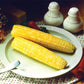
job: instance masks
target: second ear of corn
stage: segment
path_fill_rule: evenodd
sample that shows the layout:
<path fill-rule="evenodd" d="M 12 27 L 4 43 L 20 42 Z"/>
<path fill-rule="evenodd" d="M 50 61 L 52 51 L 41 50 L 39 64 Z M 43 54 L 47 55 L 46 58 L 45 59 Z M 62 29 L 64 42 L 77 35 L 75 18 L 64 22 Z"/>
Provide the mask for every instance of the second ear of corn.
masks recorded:
<path fill-rule="evenodd" d="M 62 69 L 66 67 L 67 63 L 67 61 L 61 57 L 57 55 L 53 52 L 42 46 L 33 42 L 20 37 L 15 37 L 13 41 L 12 42 L 12 46 L 11 44 L 12 48 L 13 48 L 19 51 L 32 58 L 34 58 L 34 59 L 39 61 L 54 68 L 57 69 Z"/>
<path fill-rule="evenodd" d="M 60 38 L 47 33 L 45 33 L 41 31 L 30 28 L 25 26 L 19 25 L 14 25 L 12 31 L 11 30 L 11 35 L 14 37 L 21 37 L 32 41 L 42 45 L 43 46 L 48 47 L 46 48 L 54 49 L 58 51 L 61 51 L 67 53 L 73 53 L 75 50 L 75 46 L 71 43 L 70 42 Z"/>

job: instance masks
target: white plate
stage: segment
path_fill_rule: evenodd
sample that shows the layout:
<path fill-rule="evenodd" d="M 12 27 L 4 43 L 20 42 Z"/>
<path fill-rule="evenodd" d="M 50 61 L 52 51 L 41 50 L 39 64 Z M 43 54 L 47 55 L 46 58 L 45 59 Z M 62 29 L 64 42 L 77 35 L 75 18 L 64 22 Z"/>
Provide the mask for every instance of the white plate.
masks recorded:
<path fill-rule="evenodd" d="M 30 58 L 23 54 L 22 54 L 19 52 L 11 48 L 11 44 L 12 40 L 13 39 L 11 35 L 9 33 L 5 41 L 3 42 L 5 43 L 1 43 L 0 46 L 0 57 L 5 66 L 11 62 L 16 60 L 16 59 L 20 60 L 21 63 L 19 67 L 18 65 L 18 68 L 14 70 L 11 70 L 14 72 L 23 76 L 34 78 L 47 78 L 59 76 L 64 74 L 68 72 L 74 68 L 80 61 L 82 57 L 82 48 L 80 44 L 76 38 L 75 36 L 68 32 L 63 29 L 56 27 L 44 25 L 40 25 L 38 26 L 46 27 L 50 34 L 55 35 L 69 41 L 75 45 L 76 46 L 76 50 L 74 54 L 66 54 L 58 52 L 54 52 L 57 54 L 61 56 L 62 57 L 67 60 L 69 67 L 65 68 L 67 69 L 57 70 L 52 68 L 39 62 L 37 62 L 37 61 Z"/>

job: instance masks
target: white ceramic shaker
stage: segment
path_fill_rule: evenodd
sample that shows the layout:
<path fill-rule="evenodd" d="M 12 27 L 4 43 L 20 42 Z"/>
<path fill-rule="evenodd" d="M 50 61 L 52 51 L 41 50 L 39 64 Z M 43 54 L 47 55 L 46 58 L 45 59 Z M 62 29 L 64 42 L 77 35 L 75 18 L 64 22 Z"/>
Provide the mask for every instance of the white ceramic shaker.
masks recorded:
<path fill-rule="evenodd" d="M 65 19 L 63 23 L 63 25 L 64 29 L 65 29 L 73 33 L 76 33 L 82 30 L 83 28 L 83 26 L 82 19 L 80 19 L 79 14 L 79 9 L 75 7 L 73 7 L 69 9 L 68 15 Z"/>
<path fill-rule="evenodd" d="M 45 24 L 49 25 L 58 26 L 62 24 L 63 22 L 63 16 L 60 11 L 59 12 L 60 7 L 58 3 L 53 1 L 53 2 L 50 3 L 48 7 L 48 11 L 44 16 L 44 20 Z"/>

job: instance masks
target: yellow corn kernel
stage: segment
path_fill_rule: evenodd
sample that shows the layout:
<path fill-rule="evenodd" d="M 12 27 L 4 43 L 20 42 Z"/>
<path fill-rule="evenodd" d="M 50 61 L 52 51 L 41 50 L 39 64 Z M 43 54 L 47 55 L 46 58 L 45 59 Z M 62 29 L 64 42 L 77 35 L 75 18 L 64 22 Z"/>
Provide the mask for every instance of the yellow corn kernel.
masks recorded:
<path fill-rule="evenodd" d="M 61 69 L 65 68 L 66 64 L 67 66 L 67 61 L 61 57 L 57 55 L 53 52 L 42 46 L 33 42 L 20 37 L 15 37 L 17 38 L 13 38 L 15 39 L 13 40 L 11 45 L 12 47 L 13 48 L 21 52 L 30 57 L 43 63 L 52 67 L 56 69 Z"/>
<path fill-rule="evenodd" d="M 53 49 L 64 52 L 69 53 L 73 53 L 75 49 L 75 46 L 71 43 L 70 42 L 60 38 L 56 36 L 50 35 L 52 34 L 45 33 L 41 31 L 30 28 L 25 26 L 19 25 L 14 25 L 12 31 L 11 30 L 11 35 L 14 37 L 19 37 L 17 36 L 22 37 L 24 38 L 35 42 L 44 46 L 48 48 Z"/>

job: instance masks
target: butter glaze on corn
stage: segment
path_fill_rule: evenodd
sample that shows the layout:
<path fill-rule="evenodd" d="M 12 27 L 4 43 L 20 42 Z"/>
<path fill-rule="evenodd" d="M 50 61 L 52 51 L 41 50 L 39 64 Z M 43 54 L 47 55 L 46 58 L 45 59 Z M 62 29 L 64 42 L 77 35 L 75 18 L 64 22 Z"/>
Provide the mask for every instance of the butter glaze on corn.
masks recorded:
<path fill-rule="evenodd" d="M 41 31 L 30 28 L 25 26 L 19 25 L 14 25 L 12 31 L 11 30 L 11 35 L 14 37 L 22 37 L 29 40 L 33 41 L 46 47 L 52 49 L 64 52 L 69 53 L 73 53 L 75 49 L 75 46 L 71 43 L 65 40 L 60 38 L 47 33 L 45 33 Z"/>
<path fill-rule="evenodd" d="M 34 59 L 39 61 L 54 68 L 57 69 L 61 69 L 65 68 L 66 64 L 67 66 L 67 61 L 61 57 L 57 55 L 53 52 L 42 46 L 33 42 L 20 37 L 15 37 L 17 38 L 13 38 L 15 39 L 13 40 L 11 45 L 12 47 L 13 48 L 21 52 L 30 57 L 34 58 Z"/>

